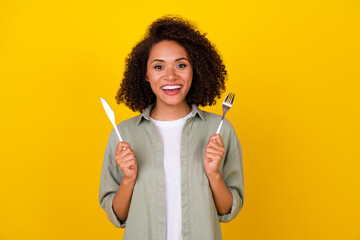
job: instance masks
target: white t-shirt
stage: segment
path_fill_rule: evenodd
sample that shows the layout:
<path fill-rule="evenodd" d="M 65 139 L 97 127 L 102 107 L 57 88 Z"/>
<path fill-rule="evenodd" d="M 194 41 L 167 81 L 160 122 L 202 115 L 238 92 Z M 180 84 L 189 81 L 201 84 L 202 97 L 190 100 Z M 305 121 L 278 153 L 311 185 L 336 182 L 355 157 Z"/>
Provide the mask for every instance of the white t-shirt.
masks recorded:
<path fill-rule="evenodd" d="M 164 163 L 165 183 L 166 227 L 166 240 L 182 240 L 182 219 L 181 196 L 181 169 L 180 158 L 181 136 L 183 127 L 187 119 L 191 117 L 192 111 L 186 117 L 171 121 L 160 121 L 151 119 L 159 131 L 162 138 L 164 150 Z"/>

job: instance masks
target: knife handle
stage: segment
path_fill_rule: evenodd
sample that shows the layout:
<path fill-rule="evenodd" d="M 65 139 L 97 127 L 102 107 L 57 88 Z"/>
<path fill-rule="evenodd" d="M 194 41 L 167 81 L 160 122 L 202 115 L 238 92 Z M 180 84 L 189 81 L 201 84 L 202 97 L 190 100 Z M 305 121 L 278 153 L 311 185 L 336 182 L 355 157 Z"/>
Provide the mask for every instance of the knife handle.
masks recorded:
<path fill-rule="evenodd" d="M 114 128 L 120 141 L 124 141 L 123 140 L 118 130 L 117 126 L 114 126 Z"/>

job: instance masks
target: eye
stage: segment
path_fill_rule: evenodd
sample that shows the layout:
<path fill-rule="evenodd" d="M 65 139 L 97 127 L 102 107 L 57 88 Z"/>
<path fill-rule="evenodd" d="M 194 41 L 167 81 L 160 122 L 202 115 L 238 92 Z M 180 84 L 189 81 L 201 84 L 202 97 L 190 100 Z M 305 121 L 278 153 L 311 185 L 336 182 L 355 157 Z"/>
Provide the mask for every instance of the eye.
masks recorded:
<path fill-rule="evenodd" d="M 164 69 L 164 67 L 160 65 L 156 65 L 155 67 L 154 65 L 154 69 L 158 69 L 159 70 Z"/>
<path fill-rule="evenodd" d="M 184 68 L 188 65 L 181 63 L 183 64 L 180 64 L 176 67 L 179 68 Z"/>

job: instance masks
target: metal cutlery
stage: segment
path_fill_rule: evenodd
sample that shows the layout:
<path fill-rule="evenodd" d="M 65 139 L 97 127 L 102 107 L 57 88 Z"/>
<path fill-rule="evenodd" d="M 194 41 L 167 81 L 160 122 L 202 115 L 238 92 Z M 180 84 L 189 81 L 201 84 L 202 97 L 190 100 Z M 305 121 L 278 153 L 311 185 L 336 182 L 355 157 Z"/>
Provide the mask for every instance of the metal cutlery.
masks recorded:
<path fill-rule="evenodd" d="M 220 132 L 221 126 L 222 126 L 225 115 L 231 107 L 232 106 L 235 95 L 234 93 L 230 92 L 229 92 L 225 99 L 224 99 L 222 107 L 223 109 L 223 114 L 221 120 L 221 121 L 218 128 L 216 132 L 216 134 L 219 134 Z"/>

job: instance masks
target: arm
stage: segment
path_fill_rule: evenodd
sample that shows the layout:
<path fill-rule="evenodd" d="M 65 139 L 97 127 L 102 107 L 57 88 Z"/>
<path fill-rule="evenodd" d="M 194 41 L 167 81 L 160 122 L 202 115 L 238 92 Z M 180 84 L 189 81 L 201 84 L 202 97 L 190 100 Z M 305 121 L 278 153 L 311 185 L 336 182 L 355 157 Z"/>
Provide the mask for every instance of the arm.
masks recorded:
<path fill-rule="evenodd" d="M 204 167 L 209 180 L 214 200 L 219 216 L 219 220 L 222 222 L 227 222 L 236 217 L 243 205 L 244 199 L 244 183 L 242 161 L 241 147 L 237 137 L 232 127 L 228 136 L 227 134 L 228 140 L 227 152 L 225 153 L 224 145 L 221 136 L 216 134 L 210 137 L 206 149 L 204 159 Z M 224 163 L 221 171 L 219 174 L 219 165 L 223 158 Z"/>
<path fill-rule="evenodd" d="M 113 202 L 113 206 L 112 206 L 115 213 L 120 221 L 121 222 L 125 222 L 127 218 L 131 200 L 132 196 L 132 194 L 135 182 L 133 181 L 127 181 L 123 178 L 120 185 L 118 190 L 114 197 Z"/>
<path fill-rule="evenodd" d="M 209 139 L 206 149 L 204 157 L 204 165 L 207 176 L 209 180 L 215 204 L 219 215 L 227 214 L 231 211 L 232 201 L 233 203 L 232 195 L 230 191 L 226 185 L 223 178 L 220 173 L 218 169 L 221 159 L 225 152 L 225 148 L 220 135 L 218 134 L 213 134 Z"/>
<path fill-rule="evenodd" d="M 114 197 L 113 202 L 113 208 L 118 218 L 123 223 L 127 218 L 133 191 L 134 186 L 137 174 L 137 165 L 134 152 L 131 149 L 129 144 L 125 142 L 120 142 L 119 140 L 117 148 L 115 152 L 115 160 L 120 168 L 124 175 L 122 179 L 118 190 Z"/>
<path fill-rule="evenodd" d="M 124 142 L 119 143 L 115 150 L 116 140 L 114 141 L 115 136 L 110 136 L 108 144 L 106 148 L 105 153 L 101 175 L 99 198 L 100 205 L 105 211 L 111 223 L 118 227 L 125 227 L 133 190 L 137 171 L 137 167 L 134 153 L 133 152 L 128 144 Z M 123 151 L 122 147 L 127 147 L 127 149 Z M 129 176 L 129 172 L 133 172 Z"/>
<path fill-rule="evenodd" d="M 232 195 L 230 191 L 227 187 L 220 173 L 218 172 L 213 175 L 208 174 L 208 177 L 213 196 L 217 210 L 219 215 L 224 215 L 230 213 L 233 200 Z"/>

